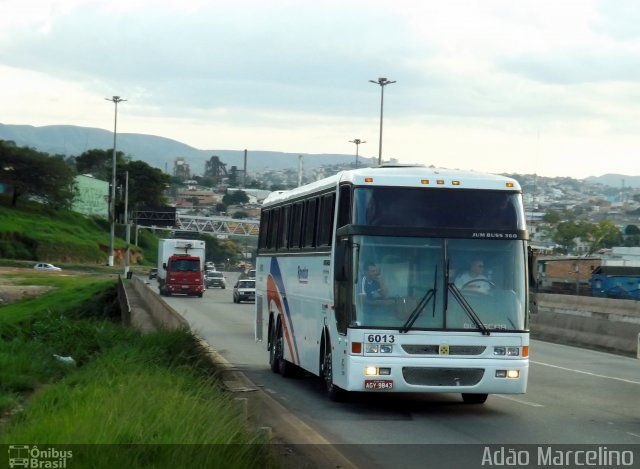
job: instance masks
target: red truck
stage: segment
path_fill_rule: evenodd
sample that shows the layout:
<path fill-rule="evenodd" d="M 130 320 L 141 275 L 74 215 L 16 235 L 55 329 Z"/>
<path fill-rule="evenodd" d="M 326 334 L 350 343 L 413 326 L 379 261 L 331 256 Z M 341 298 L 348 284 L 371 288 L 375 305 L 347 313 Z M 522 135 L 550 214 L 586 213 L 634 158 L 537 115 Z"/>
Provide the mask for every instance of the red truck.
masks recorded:
<path fill-rule="evenodd" d="M 171 239 L 160 239 L 158 247 L 158 287 L 161 295 L 184 294 L 202 297 L 205 290 L 205 285 L 203 275 L 203 270 L 205 254 L 205 242 L 201 240 Z"/>

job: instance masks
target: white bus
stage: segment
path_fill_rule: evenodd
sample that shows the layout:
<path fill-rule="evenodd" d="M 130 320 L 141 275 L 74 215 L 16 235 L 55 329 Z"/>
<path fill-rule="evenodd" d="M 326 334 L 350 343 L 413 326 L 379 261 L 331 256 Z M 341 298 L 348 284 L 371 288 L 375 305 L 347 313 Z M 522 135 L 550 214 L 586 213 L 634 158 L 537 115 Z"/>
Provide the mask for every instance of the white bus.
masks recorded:
<path fill-rule="evenodd" d="M 529 351 L 527 261 L 527 235 L 520 186 L 516 180 L 500 176 L 413 166 L 396 167 L 385 166 L 347 171 L 292 190 L 275 192 L 266 198 L 262 206 L 256 270 L 256 340 L 266 339 L 272 371 L 288 376 L 301 368 L 323 379 L 329 398 L 340 401 L 348 391 L 367 392 L 460 393 L 465 403 L 484 403 L 489 393 L 513 394 L 526 393 Z M 468 266 L 473 264 L 481 272 L 468 273 Z"/>

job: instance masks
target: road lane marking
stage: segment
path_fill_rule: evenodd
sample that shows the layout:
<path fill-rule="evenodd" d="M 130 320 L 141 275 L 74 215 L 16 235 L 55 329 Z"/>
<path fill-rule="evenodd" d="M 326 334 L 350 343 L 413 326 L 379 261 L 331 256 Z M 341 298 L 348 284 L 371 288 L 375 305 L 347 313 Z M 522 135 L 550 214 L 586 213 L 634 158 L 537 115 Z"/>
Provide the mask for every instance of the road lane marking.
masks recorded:
<path fill-rule="evenodd" d="M 520 399 L 505 395 L 497 394 L 493 395 L 493 396 L 504 399 L 510 400 L 520 404 L 527 405 L 533 407 L 544 407 L 544 405 L 536 403 L 525 401 Z"/>
<path fill-rule="evenodd" d="M 532 363 L 550 367 L 568 371 L 570 371 L 595 377 L 604 378 L 623 382 L 633 384 L 640 384 L 640 381 L 629 380 L 627 379 L 598 374 L 596 373 L 588 372 L 571 368 L 563 367 L 546 363 L 534 361 L 529 362 Z"/>

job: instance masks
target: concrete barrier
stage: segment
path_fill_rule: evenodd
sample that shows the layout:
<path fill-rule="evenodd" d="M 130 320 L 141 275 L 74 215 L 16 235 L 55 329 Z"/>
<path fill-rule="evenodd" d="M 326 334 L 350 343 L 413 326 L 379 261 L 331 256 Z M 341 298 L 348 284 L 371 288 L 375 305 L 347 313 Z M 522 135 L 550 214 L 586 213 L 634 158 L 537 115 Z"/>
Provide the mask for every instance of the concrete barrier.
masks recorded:
<path fill-rule="evenodd" d="M 175 311 L 172 307 L 167 304 L 160 298 L 159 294 L 147 287 L 143 280 L 138 277 L 134 277 L 129 281 L 141 299 L 147 312 L 156 328 L 166 328 L 170 329 L 179 328 L 184 328 L 188 329 L 189 325 L 188 321 Z"/>
<path fill-rule="evenodd" d="M 535 294 L 534 305 L 531 309 L 531 332 L 533 338 L 574 345 L 632 356 L 640 356 L 639 346 L 640 324 L 640 302 L 633 300 L 625 300 L 554 294 Z"/>

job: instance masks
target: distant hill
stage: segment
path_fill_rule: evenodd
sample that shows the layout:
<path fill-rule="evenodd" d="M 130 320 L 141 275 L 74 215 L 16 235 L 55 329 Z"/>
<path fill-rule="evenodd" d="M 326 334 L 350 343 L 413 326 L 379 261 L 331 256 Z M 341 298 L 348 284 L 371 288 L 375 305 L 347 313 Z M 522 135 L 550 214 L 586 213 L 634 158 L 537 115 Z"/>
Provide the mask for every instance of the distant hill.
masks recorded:
<path fill-rule="evenodd" d="M 627 187 L 636 188 L 640 188 L 640 176 L 633 176 L 617 174 L 606 174 L 601 176 L 592 176 L 585 178 L 585 180 L 592 183 L 596 183 L 618 188 Z"/>
<path fill-rule="evenodd" d="M 199 174 L 203 173 L 205 163 L 214 155 L 218 156 L 228 167 L 235 166 L 242 168 L 244 164 L 244 150 L 201 150 L 172 139 L 151 135 L 127 133 L 117 133 L 117 150 L 137 159 L 171 173 L 176 157 L 184 157 L 194 173 Z M 90 149 L 113 149 L 113 133 L 106 130 L 79 126 L 59 125 L 37 127 L 26 125 L 9 125 L 0 123 L 0 139 L 13 141 L 19 146 L 27 146 L 51 154 L 61 154 L 67 156 L 77 156 Z M 247 171 L 267 168 L 278 170 L 289 168 L 297 168 L 299 154 L 265 151 L 248 151 Z M 304 169 L 314 168 L 326 165 L 351 163 L 354 159 L 354 155 L 327 154 L 304 154 Z"/>

